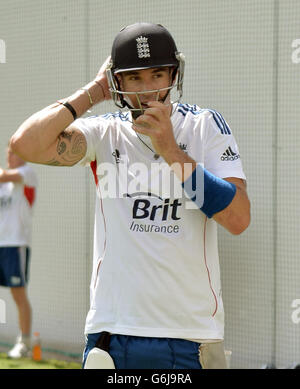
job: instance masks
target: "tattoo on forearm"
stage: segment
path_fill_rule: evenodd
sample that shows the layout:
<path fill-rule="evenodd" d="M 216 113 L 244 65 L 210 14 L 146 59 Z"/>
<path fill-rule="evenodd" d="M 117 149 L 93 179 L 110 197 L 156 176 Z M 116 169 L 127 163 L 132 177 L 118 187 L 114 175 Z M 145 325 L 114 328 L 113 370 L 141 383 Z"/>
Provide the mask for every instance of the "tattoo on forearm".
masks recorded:
<path fill-rule="evenodd" d="M 59 155 L 60 155 L 65 152 L 67 147 L 65 141 L 62 139 L 65 139 L 71 142 L 74 131 L 69 132 L 63 131 L 59 136 L 58 138 L 57 151 Z"/>
<path fill-rule="evenodd" d="M 62 141 L 61 143 L 59 140 L 57 147 L 57 151 L 59 155 L 60 155 L 65 152 L 66 148 L 66 143 Z"/>
<path fill-rule="evenodd" d="M 61 158 L 61 162 L 54 158 L 46 163 L 49 165 L 56 166 L 62 166 L 75 164 L 85 152 L 85 147 L 84 136 L 80 134 L 76 134 L 75 131 L 64 131 L 59 135 L 56 148 L 57 154 Z"/>
<path fill-rule="evenodd" d="M 70 131 L 70 132 L 63 131 L 60 135 L 60 137 L 64 138 L 70 141 L 71 142 L 72 137 L 74 133 L 74 131 Z"/>
<path fill-rule="evenodd" d="M 53 159 L 46 162 L 47 165 L 56 166 L 61 166 L 61 163 L 53 158 Z"/>
<path fill-rule="evenodd" d="M 73 153 L 75 155 L 81 154 L 84 150 L 84 143 L 85 145 L 82 135 L 77 135 L 74 140 L 72 147 L 71 153 Z"/>

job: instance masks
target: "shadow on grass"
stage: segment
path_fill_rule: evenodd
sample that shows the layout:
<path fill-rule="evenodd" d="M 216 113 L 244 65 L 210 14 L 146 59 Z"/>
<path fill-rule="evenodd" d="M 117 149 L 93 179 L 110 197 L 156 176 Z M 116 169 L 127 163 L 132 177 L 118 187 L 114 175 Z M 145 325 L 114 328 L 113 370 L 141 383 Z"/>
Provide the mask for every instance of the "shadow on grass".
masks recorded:
<path fill-rule="evenodd" d="M 11 359 L 4 353 L 0 353 L 0 369 L 81 369 L 81 364 L 74 362 L 70 362 L 52 359 L 37 361 L 35 361 L 30 358 Z"/>

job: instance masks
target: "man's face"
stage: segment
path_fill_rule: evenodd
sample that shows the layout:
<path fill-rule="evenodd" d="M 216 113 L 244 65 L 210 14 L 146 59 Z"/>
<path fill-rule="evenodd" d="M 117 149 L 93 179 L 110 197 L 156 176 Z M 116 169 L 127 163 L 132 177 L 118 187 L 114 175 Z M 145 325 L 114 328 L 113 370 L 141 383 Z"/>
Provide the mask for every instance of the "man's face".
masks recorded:
<path fill-rule="evenodd" d="M 147 103 L 151 101 L 160 101 L 166 104 L 170 103 L 170 95 L 168 90 L 157 92 L 143 93 L 141 92 L 160 89 L 171 87 L 172 81 L 172 69 L 168 67 L 162 67 L 160 68 L 147 69 L 124 72 L 117 74 L 122 91 L 127 92 L 138 92 L 138 99 L 136 94 L 128 94 L 124 93 L 124 97 L 130 100 L 131 107 L 139 109 L 140 108 L 139 99 L 143 109 L 147 109 L 148 107 Z M 164 102 L 164 99 L 168 93 L 168 96 Z"/>
<path fill-rule="evenodd" d="M 8 146 L 7 151 L 7 164 L 8 168 L 13 169 L 17 168 L 17 167 L 21 166 L 25 163 L 23 159 L 22 159 L 11 151 L 11 150 Z"/>

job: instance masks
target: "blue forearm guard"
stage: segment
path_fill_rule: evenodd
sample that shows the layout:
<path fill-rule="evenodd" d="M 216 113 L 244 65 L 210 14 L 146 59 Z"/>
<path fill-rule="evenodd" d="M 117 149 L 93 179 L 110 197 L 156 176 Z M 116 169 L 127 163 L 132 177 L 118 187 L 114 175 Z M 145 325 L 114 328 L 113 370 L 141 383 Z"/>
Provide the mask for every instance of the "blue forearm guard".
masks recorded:
<path fill-rule="evenodd" d="M 236 192 L 236 187 L 234 184 L 220 178 L 211 173 L 199 164 L 198 163 L 196 168 L 191 175 L 182 185 L 186 193 L 190 198 L 209 219 L 216 213 L 226 208 L 231 202 Z"/>

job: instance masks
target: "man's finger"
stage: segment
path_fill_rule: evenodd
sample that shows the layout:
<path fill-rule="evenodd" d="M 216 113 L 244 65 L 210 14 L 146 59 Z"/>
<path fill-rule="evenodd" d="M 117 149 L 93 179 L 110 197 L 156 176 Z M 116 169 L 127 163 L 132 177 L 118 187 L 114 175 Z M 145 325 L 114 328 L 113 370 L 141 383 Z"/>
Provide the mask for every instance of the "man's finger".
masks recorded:
<path fill-rule="evenodd" d="M 105 61 L 102 65 L 97 75 L 103 75 L 101 74 L 105 73 L 106 70 L 109 63 L 111 59 L 111 56 L 108 56 Z"/>
<path fill-rule="evenodd" d="M 153 131 L 154 130 L 149 127 L 147 127 L 139 125 L 139 126 L 134 124 L 132 127 L 133 130 L 141 134 L 147 135 L 148 136 L 152 135 Z"/>
<path fill-rule="evenodd" d="M 142 115 L 137 118 L 136 121 L 136 122 L 140 124 L 144 121 L 148 122 L 148 121 L 150 117 L 155 119 L 158 122 L 163 119 L 163 113 L 159 110 L 156 108 L 147 108 Z"/>
<path fill-rule="evenodd" d="M 151 101 L 147 103 L 149 107 L 157 107 L 157 108 L 162 110 L 164 111 L 168 111 L 168 105 L 165 104 L 159 101 Z"/>

